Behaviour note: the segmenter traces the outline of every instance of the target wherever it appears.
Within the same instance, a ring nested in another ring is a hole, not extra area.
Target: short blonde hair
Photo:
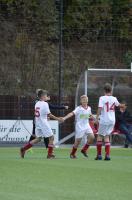
[[[87,95],[83,95],[80,97],[80,101],[81,100],[85,98],[88,100],[88,96]]]

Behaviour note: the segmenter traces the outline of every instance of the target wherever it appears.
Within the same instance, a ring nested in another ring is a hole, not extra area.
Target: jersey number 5
[[[40,107],[36,107],[35,112],[35,117],[40,117]]]
[[[109,102],[107,102],[105,103],[106,107],[106,111],[108,111],[106,112],[113,111],[115,110],[115,103],[113,103],[110,107]]]

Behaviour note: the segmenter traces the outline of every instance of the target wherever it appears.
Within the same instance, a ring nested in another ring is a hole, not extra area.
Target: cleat
[[[20,148],[20,154],[21,158],[24,158],[25,152],[23,148]]]
[[[74,156],[76,155],[70,154],[70,158],[72,159],[76,159],[78,157]]]
[[[83,157],[87,157],[88,159],[88,157],[87,153],[83,150],[81,150],[81,153],[85,156]]]
[[[102,156],[100,155],[99,155],[94,159],[97,160],[102,160]]]
[[[53,155],[47,155],[47,159],[54,159],[55,157],[55,155],[51,154]]]
[[[109,156],[107,156],[103,159],[107,161],[111,160]]]

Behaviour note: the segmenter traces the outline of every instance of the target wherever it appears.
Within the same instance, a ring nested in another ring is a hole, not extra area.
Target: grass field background
[[[21,159],[19,156],[19,148],[0,148],[0,200],[97,200],[127,200],[132,199],[132,149],[114,148],[111,151],[111,161],[95,161],[94,158],[96,154],[96,148],[91,148],[89,152],[89,158],[84,158],[78,150],[78,159],[70,159],[69,156],[70,149],[63,149],[59,148],[55,150],[56,155],[56,159],[52,160],[46,160],[46,150],[43,148],[34,148],[32,153],[30,152],[27,153],[25,159]]]

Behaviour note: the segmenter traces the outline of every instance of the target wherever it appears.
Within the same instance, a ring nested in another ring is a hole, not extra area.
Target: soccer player
[[[48,97],[47,96],[47,91],[43,90],[41,90],[38,92],[38,96],[39,100],[35,105],[35,130],[36,138],[26,144],[25,146],[20,149],[20,154],[23,159],[26,151],[26,150],[30,149],[33,145],[41,141],[41,140],[44,136],[45,138],[49,137],[48,152],[47,158],[54,158],[55,156],[53,154],[53,150],[54,144],[53,146],[54,136],[52,130],[48,122],[47,116],[53,119],[58,120],[60,122],[62,122],[62,119],[55,116],[50,113],[49,107],[47,102],[46,102]]]
[[[75,123],[76,121],[75,128],[75,141],[72,150],[70,154],[70,158],[75,159],[76,157],[76,152],[79,145],[84,135],[85,136],[86,134],[87,138],[87,142],[86,143],[81,150],[81,153],[86,157],[88,157],[87,152],[90,145],[93,141],[94,139],[94,135],[92,130],[89,124],[89,118],[92,117],[91,111],[91,107],[88,106],[88,97],[86,95],[82,95],[80,98],[81,105],[79,106],[73,111],[68,114],[64,117],[63,118],[64,121],[69,118],[75,115]]]
[[[47,101],[49,105],[49,109],[57,110],[58,109],[62,110],[65,109],[67,110],[69,107],[68,106],[60,105],[54,105],[48,102],[49,100],[50,102],[50,96],[51,95],[47,94],[47,100],[45,101]],[[33,120],[33,124],[32,135],[30,137],[29,142],[36,138],[35,133],[35,116]],[[44,143],[46,148],[48,148],[49,138],[47,137],[45,138],[44,136]],[[37,89],[36,92],[37,97],[35,101],[36,104],[39,99],[38,96],[38,92],[42,90],[43,89]]]
[[[104,96],[102,96],[99,98],[99,102],[98,109],[96,117],[96,123],[99,123],[99,127],[98,131],[97,142],[96,147],[97,145],[97,158],[96,156],[95,160],[102,160],[102,144],[104,138],[105,146],[105,159],[103,160],[110,160],[110,135],[112,132],[114,128],[115,124],[115,106],[120,106],[120,104],[117,99],[116,97],[112,96],[112,88],[110,84],[108,83],[106,83],[104,87]]]

